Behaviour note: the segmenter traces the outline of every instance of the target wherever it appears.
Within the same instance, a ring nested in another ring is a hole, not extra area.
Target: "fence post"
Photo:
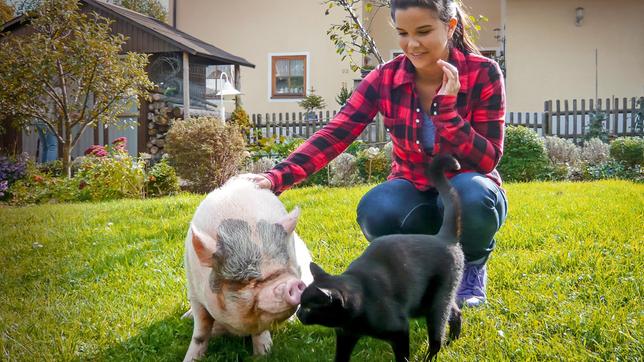
[[[550,135],[550,124],[552,116],[552,102],[551,100],[544,102],[544,115],[542,121],[542,125],[543,135],[546,136]]]

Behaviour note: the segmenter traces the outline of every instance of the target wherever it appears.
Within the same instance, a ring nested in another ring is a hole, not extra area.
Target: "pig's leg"
[[[257,356],[258,355],[266,355],[270,350],[272,346],[272,341],[271,336],[269,331],[264,331],[264,332],[252,336],[253,350],[253,354]]]
[[[199,302],[191,302],[191,307],[194,318],[194,325],[192,339],[183,362],[190,362],[196,359],[203,357],[207,349],[209,337],[210,338],[214,320],[205,308]]]

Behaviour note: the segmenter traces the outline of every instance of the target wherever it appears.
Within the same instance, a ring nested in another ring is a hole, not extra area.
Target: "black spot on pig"
[[[257,231],[262,244],[263,257],[271,260],[279,264],[286,265],[289,261],[288,245],[287,240],[288,235],[282,226],[278,224],[270,223],[262,220],[257,223]]]
[[[251,230],[250,226],[246,221],[235,219],[227,219],[222,221],[218,229],[217,238],[218,243],[217,247],[217,251],[214,255],[215,261],[215,270],[216,276],[210,280],[212,285],[213,279],[220,278],[235,281],[247,281],[261,276],[260,268],[262,256],[260,247],[251,240]]]

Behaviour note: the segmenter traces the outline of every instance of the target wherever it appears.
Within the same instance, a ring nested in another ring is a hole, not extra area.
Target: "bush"
[[[504,154],[498,166],[498,170],[506,181],[528,181],[540,179],[546,177],[548,169],[548,158],[543,140],[533,131],[522,126],[508,126],[506,130],[505,137]]]
[[[160,161],[153,165],[148,171],[146,177],[146,195],[154,197],[176,194],[179,190],[179,182],[175,169],[168,164],[167,157],[163,157]]]
[[[583,179],[586,180],[619,179],[624,179],[639,182],[644,181],[644,170],[638,165],[630,167],[619,161],[615,160],[610,160],[597,165],[588,165],[584,170]]]
[[[251,127],[250,118],[246,111],[240,106],[237,106],[231,115],[230,121],[234,124],[236,124],[240,131],[245,136],[243,137],[248,137]]]
[[[376,147],[371,147],[369,148],[358,152],[357,159],[357,166],[360,176],[368,183],[373,183],[384,182],[391,171],[391,163],[385,153],[380,150]]]
[[[9,192],[10,198],[7,200],[14,205],[18,205],[35,204],[49,202],[71,202],[79,199],[80,192],[78,180],[61,177],[57,177],[55,174],[40,170],[33,162],[29,162],[26,167],[25,177],[17,181],[10,187]]]
[[[27,172],[27,155],[21,155],[14,158],[12,158],[5,156],[0,156],[0,200],[10,197],[7,193],[8,189],[17,181],[26,176]]]
[[[78,182],[78,186],[80,190],[79,200],[104,201],[125,198],[142,198],[145,184],[144,162],[133,158],[123,150],[112,148],[106,156],[90,156],[84,157],[80,164],[79,170],[74,177]]]
[[[630,167],[635,167],[636,165],[643,166],[644,164],[644,139],[636,137],[621,137],[614,140],[610,145],[610,155],[616,160],[621,162]]]
[[[596,165],[604,163],[608,161],[610,157],[609,156],[610,146],[602,141],[598,138],[593,138],[584,142],[584,143],[580,153],[581,161],[588,164],[592,165]]]
[[[187,188],[194,192],[208,192],[215,188],[220,186],[228,179],[237,173],[242,163],[245,144],[243,137],[235,124],[225,124],[216,118],[201,117],[176,121],[167,133],[165,148],[170,158],[170,162],[175,168],[179,176],[188,182]]]
[[[546,148],[547,154],[550,161],[553,165],[576,165],[580,160],[580,151],[578,146],[570,139],[565,139],[554,136],[546,136],[544,139],[544,144]]]
[[[357,157],[348,153],[343,153],[330,162],[329,167],[329,185],[334,186],[350,186],[356,184],[359,180],[357,169]]]

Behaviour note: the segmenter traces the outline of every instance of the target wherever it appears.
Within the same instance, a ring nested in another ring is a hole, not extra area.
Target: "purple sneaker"
[[[456,300],[459,307],[478,307],[483,305],[486,300],[486,292],[487,276],[485,263],[477,264],[466,263],[460,286],[457,292]]]

